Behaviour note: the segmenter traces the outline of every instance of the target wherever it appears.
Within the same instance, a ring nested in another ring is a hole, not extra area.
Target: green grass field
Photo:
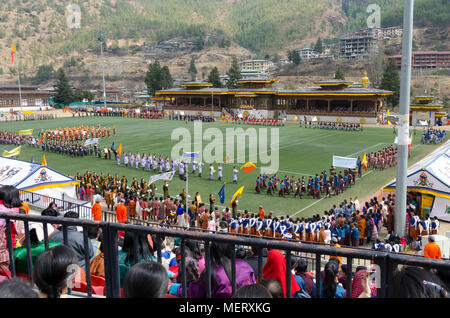
[[[354,157],[363,156],[365,152],[373,152],[392,144],[394,140],[392,129],[376,128],[365,128],[363,132],[351,132],[301,128],[296,124],[289,124],[279,128],[279,176],[308,177],[330,167],[333,155]],[[172,148],[179,140],[171,141],[171,132],[178,127],[188,128],[192,133],[194,124],[180,121],[139,119],[106,117],[85,117],[81,118],[63,118],[55,120],[0,123],[0,131],[17,132],[22,129],[33,129],[36,137],[41,129],[49,129],[89,125],[108,127],[117,126],[117,136],[102,139],[99,145],[110,147],[113,141],[117,147],[121,143],[125,152],[155,153],[170,156]],[[226,199],[224,205],[228,206],[233,194],[240,186],[246,185],[239,203],[239,210],[247,209],[251,212],[256,212],[260,203],[266,211],[273,211],[275,215],[287,215],[301,217],[322,213],[334,204],[338,204],[344,200],[357,195],[361,200],[371,196],[396,175],[395,168],[379,171],[368,170],[356,184],[339,196],[317,200],[305,196],[301,199],[291,196],[283,198],[255,192],[255,181],[260,169],[253,171],[247,175],[242,169],[239,173],[237,185],[232,183],[232,174],[233,164],[224,164],[223,174],[226,185]],[[140,169],[118,167],[114,160],[106,160],[95,157],[72,157],[44,151],[39,148],[24,146],[18,159],[29,161],[33,155],[36,162],[41,162],[44,153],[49,167],[72,176],[78,172],[82,174],[86,171],[124,175],[130,181],[133,177],[149,179],[150,174]],[[201,195],[204,202],[208,202],[209,193],[215,194],[217,204],[221,205],[217,194],[223,184],[217,180],[212,181],[208,180],[208,165],[204,164],[202,177],[189,175],[189,193],[192,197],[197,190]],[[414,144],[409,162],[409,166],[421,159],[439,146],[420,144],[420,132],[414,137]],[[173,196],[179,194],[186,184],[175,176],[170,184],[169,193]],[[203,130],[213,127],[225,132],[226,128],[237,128],[238,125],[218,122],[214,123],[203,123]],[[13,149],[14,145],[0,145],[0,151]],[[157,193],[162,193],[162,181],[158,181],[156,185],[158,189]],[[258,130],[259,126],[242,126],[242,128],[254,128]],[[224,146],[222,161],[227,156]],[[247,158],[240,160],[245,163],[249,159],[247,151]],[[203,141],[204,148],[209,141]],[[242,163],[235,164],[239,169]],[[258,162],[254,162],[258,168]]]

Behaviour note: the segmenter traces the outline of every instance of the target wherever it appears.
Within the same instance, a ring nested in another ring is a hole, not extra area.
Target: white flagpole
[[[20,76],[19,63],[17,62],[18,81],[19,94],[20,110],[22,110],[22,102],[21,87]],[[14,56],[17,60],[17,55],[16,57],[17,50],[15,53],[14,51]]]

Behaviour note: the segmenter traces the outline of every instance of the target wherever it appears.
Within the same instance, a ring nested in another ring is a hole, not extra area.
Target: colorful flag
[[[42,166],[47,166],[47,162],[46,161],[45,155],[43,155]]]
[[[19,135],[32,135],[33,133],[33,129],[29,129],[27,130],[21,130],[19,131]]]
[[[42,144],[43,141],[45,137],[45,133],[44,133],[41,138],[39,142],[38,141],[38,145]]]
[[[122,144],[120,144],[117,150],[118,155],[121,155],[122,149]]]
[[[413,133],[411,133],[409,147],[411,148],[413,144]]]
[[[225,183],[224,183],[218,194],[220,199],[221,204],[224,204],[225,200]]]
[[[199,153],[197,152],[186,152],[185,153],[184,152],[182,156],[183,160],[185,158],[197,158],[199,157]]]
[[[170,181],[172,180],[175,173],[175,171],[171,171],[161,174],[155,175],[150,177],[148,184],[151,184],[159,180],[165,180]]]
[[[388,108],[387,113],[387,117],[390,116],[390,112]],[[390,126],[391,124],[391,122],[389,121],[387,121]]]
[[[245,171],[247,174],[254,170],[255,168],[256,170],[256,166],[253,163],[249,162],[248,162],[242,166],[241,169]]]
[[[203,203],[201,198],[200,194],[197,194],[196,197],[196,202],[198,208],[200,204]]]
[[[236,199],[236,198],[241,196],[242,193],[245,186],[243,186],[237,190],[233,196],[232,200],[230,202],[230,206],[232,206],[232,204]]]
[[[11,157],[19,155],[21,151],[21,146],[20,146],[16,148],[14,148],[14,149],[10,151],[6,151],[6,150],[4,151],[2,156],[5,157]]]
[[[368,165],[367,161],[367,157],[366,153],[365,153],[362,160],[363,167],[366,172],[367,170],[367,165]]]
[[[15,49],[15,43],[13,39],[13,42],[11,50],[12,64],[14,63],[14,58],[16,50]]]

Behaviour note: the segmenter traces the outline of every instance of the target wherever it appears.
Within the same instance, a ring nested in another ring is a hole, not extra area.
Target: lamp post
[[[410,83],[411,77],[412,44],[413,22],[413,0],[404,0],[403,32],[402,51],[401,79],[399,112],[398,147],[397,174],[395,207],[394,224],[394,232],[401,237],[405,236],[406,214],[407,173],[408,159],[409,130]]]
[[[102,71],[103,89],[104,106],[106,109],[106,96],[105,77],[104,67],[103,56],[103,43],[105,39],[104,35],[105,34],[101,31],[98,38],[98,41],[100,41],[101,53],[101,59]]]

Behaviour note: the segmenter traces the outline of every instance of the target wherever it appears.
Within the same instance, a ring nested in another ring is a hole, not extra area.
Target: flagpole
[[[20,77],[19,62],[17,62],[18,81],[19,95],[19,102],[20,110],[22,110],[22,103],[21,86]],[[14,58],[15,56],[17,60],[16,54],[17,53],[14,53]]]
[[[186,194],[185,205],[186,215],[188,212],[188,171],[189,167],[187,167],[186,170]],[[181,163],[184,165],[184,162]]]

